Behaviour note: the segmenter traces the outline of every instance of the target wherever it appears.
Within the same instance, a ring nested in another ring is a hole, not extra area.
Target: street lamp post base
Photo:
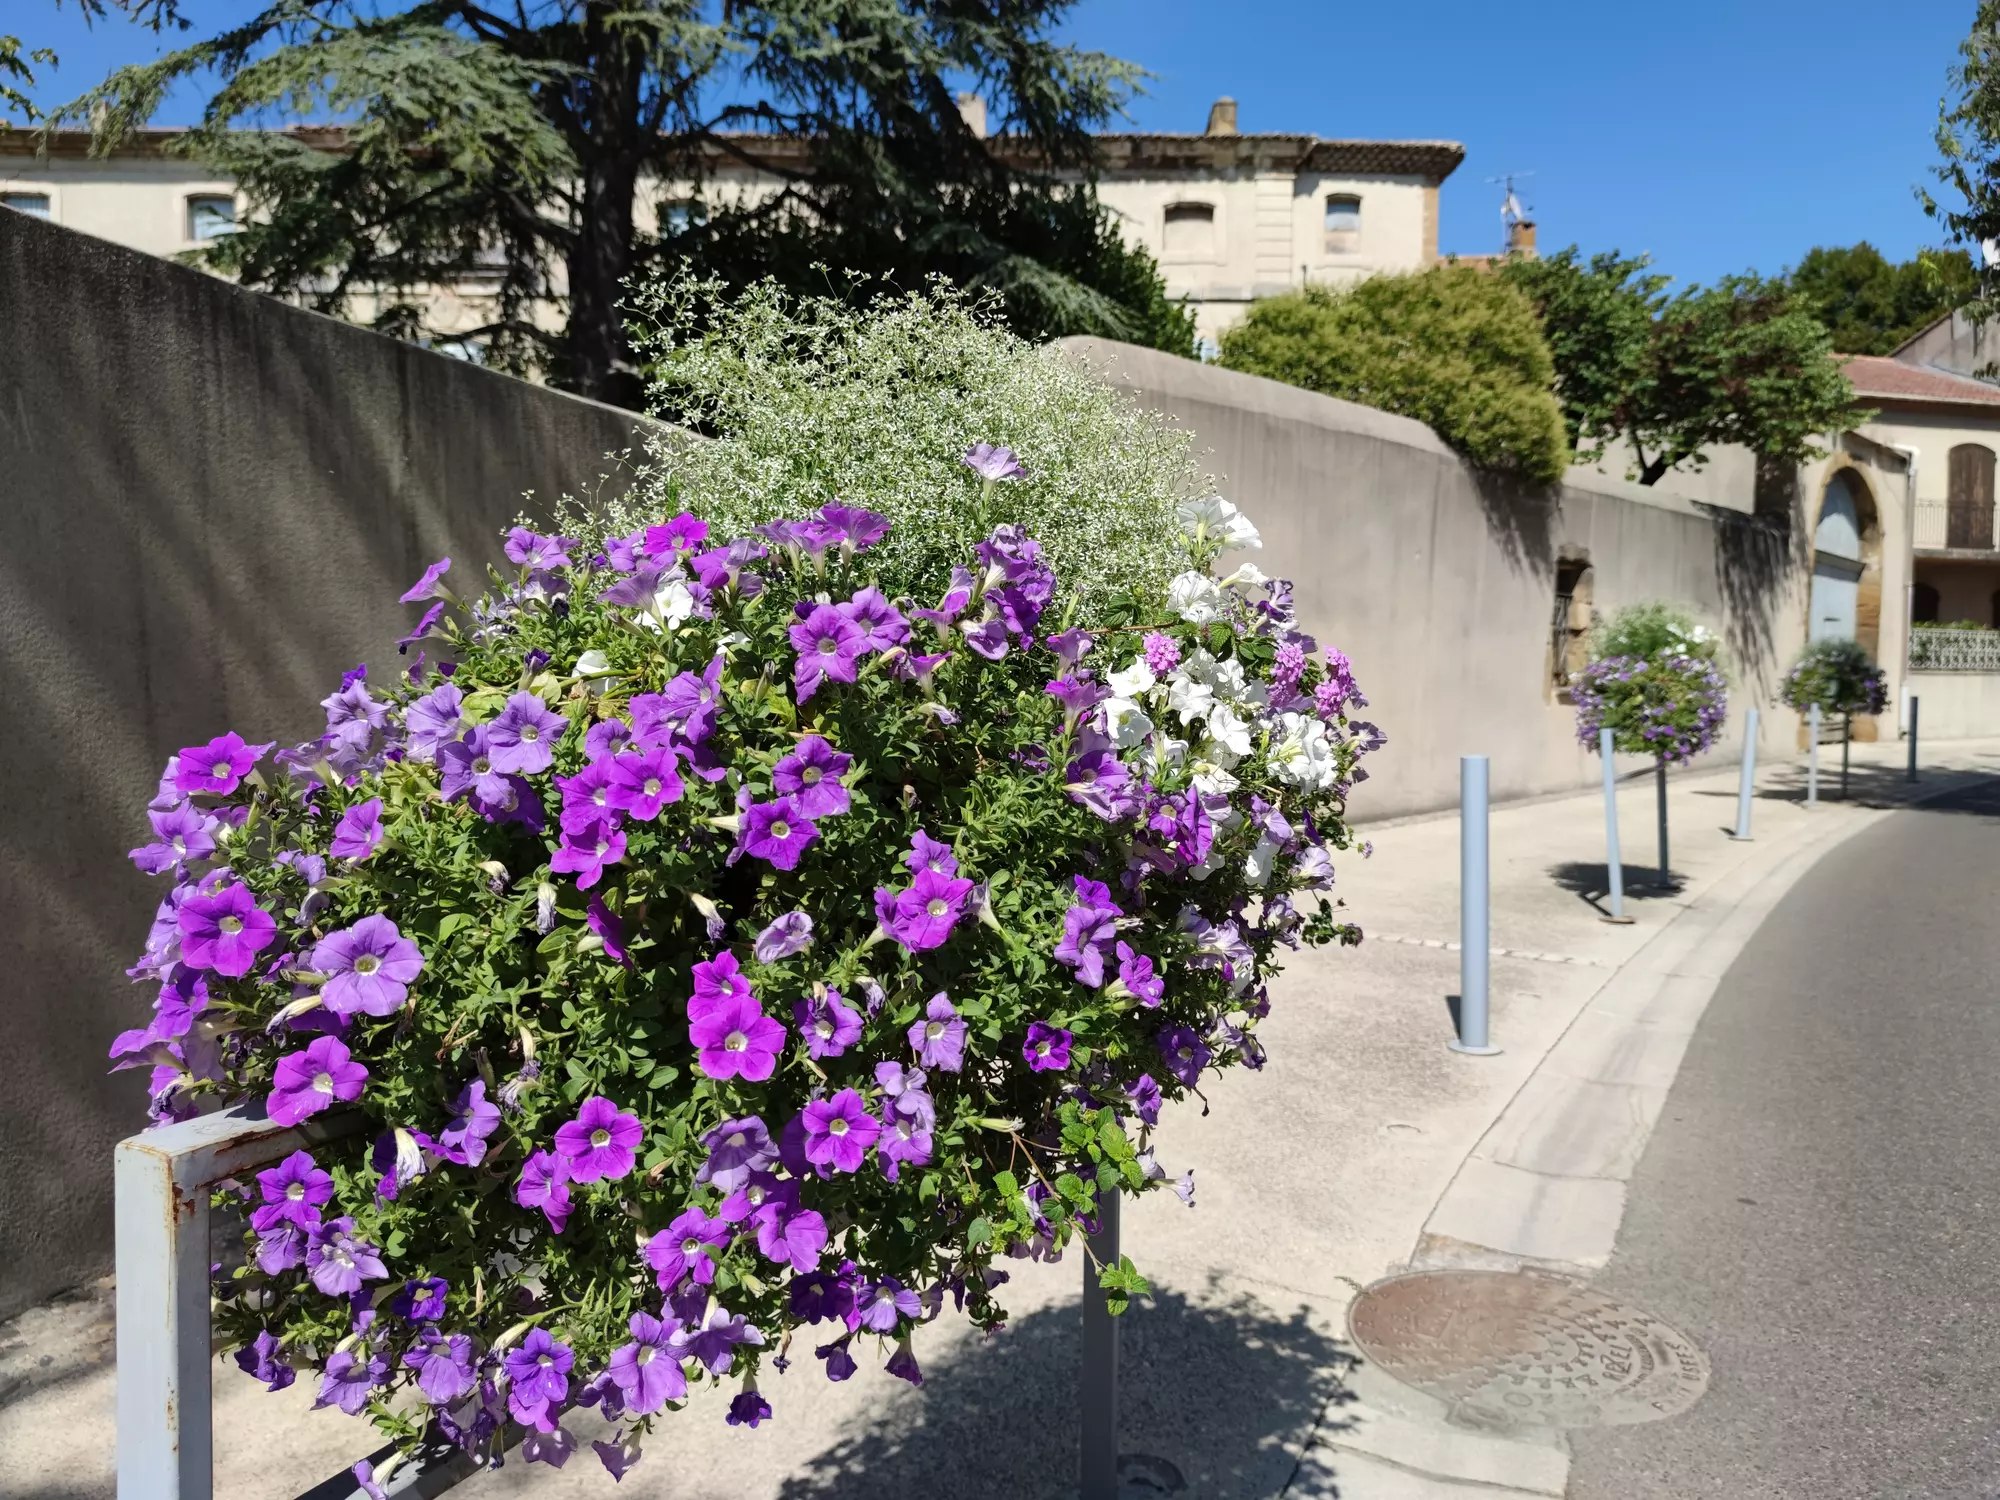
[[[1472,1046],[1454,1038],[1446,1044],[1454,1052],[1472,1056],[1489,1056],[1500,1055],[1503,1049],[1496,1046]]]

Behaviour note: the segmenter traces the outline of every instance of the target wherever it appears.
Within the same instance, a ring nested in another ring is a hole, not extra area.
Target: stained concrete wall
[[[497,535],[530,488],[545,500],[592,484],[633,441],[635,418],[331,321],[130,250],[0,209],[0,705],[0,777],[12,810],[0,832],[0,1003],[10,1041],[0,1116],[0,1318],[108,1268],[111,1250],[110,1150],[143,1121],[143,1073],[105,1076],[105,1049],[117,1030],[143,1023],[150,997],[121,973],[140,947],[161,889],[123,858],[147,833],[144,810],[167,755],[232,727],[253,740],[299,740],[319,727],[317,703],[358,660],[383,677],[400,664],[392,645],[413,612],[396,598],[430,560],[448,552],[461,580],[499,559]]]
[[[1910,674],[1907,689],[1920,700],[1919,721],[1920,743],[1991,736],[2000,724],[2000,673],[1923,671]]]
[[[1576,469],[1561,487],[1521,486],[1475,471],[1421,423],[1273,382],[1107,341],[1075,338],[1064,345],[1114,384],[1192,430],[1222,486],[1262,530],[1264,550],[1249,557],[1269,573],[1294,579],[1303,628],[1348,654],[1390,745],[1353,801],[1356,816],[1374,820],[1454,805],[1461,754],[1488,754],[1495,797],[1523,797],[1589,786],[1602,775],[1596,759],[1575,742],[1575,710],[1553,687],[1550,631],[1558,559],[1580,555],[1592,565],[1598,610],[1657,600],[1684,604],[1725,637],[1732,694],[1728,736],[1708,760],[1737,756],[1746,706],[1763,709],[1760,755],[1792,755],[1799,745],[1797,716],[1774,704],[1775,689],[1805,638],[1809,560],[1801,543],[1806,513],[1835,467],[1859,466],[1881,492],[1903,485],[1903,459],[1864,439],[1843,436],[1838,450],[1778,484],[1716,507]]]

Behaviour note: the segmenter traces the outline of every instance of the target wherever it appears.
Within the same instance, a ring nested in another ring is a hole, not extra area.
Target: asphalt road
[[[1599,1286],[1691,1334],[1713,1360],[1709,1394],[1683,1417],[1644,1426],[1574,1431],[1570,1500],[1989,1500],[2000,1495],[2000,781],[1923,808],[1899,812],[1843,844],[1792,890],[1736,961],[1713,998],[1634,1181],[1618,1249]]]

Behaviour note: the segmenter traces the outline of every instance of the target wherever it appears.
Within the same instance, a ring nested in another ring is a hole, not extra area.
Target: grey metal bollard
[[[1738,841],[1750,841],[1752,837],[1751,826],[1752,818],[1757,736],[1759,721],[1759,710],[1752,708],[1747,711],[1739,786],[1737,827],[1730,837]]]
[[[1661,889],[1671,889],[1667,784],[1667,762],[1663,756],[1656,763],[1658,841],[1659,868],[1658,883]]]
[[[1083,1358],[1081,1379],[1080,1500],[1118,1500],[1118,1381],[1119,1331],[1098,1281],[1097,1265],[1118,1265],[1120,1258],[1119,1194],[1115,1192],[1099,1196],[1099,1231],[1089,1239],[1090,1253],[1084,1257]]]
[[[1912,784],[1918,781],[1918,735],[1920,699],[1914,695],[1910,699],[1908,761],[1905,779]]]
[[[1612,730],[1603,727],[1600,731],[1599,745],[1602,763],[1605,807],[1608,891],[1611,913],[1600,918],[1604,921],[1623,925],[1632,923],[1633,919],[1624,913],[1624,886],[1617,816],[1616,779]]]
[[[1486,756],[1461,757],[1461,986],[1458,1036],[1447,1044],[1453,1051],[1476,1056],[1496,1055],[1502,1050],[1489,1044],[1490,911],[1489,806],[1489,762]]]
[[[1820,737],[1821,707],[1815,703],[1808,707],[1808,735],[1809,741],[1808,760],[1807,807],[1815,807],[1818,803],[1819,741]]]

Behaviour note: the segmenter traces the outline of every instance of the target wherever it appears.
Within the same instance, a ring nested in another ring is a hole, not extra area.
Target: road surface
[[[1731,968],[1706,1011],[1634,1182],[1617,1251],[1599,1286],[1689,1333],[1712,1357],[1710,1392],[1685,1416],[1645,1426],[1574,1431],[1570,1500],[1989,1500],[2000,1495],[2000,781],[1896,814],[1840,845],[1784,899]]]

